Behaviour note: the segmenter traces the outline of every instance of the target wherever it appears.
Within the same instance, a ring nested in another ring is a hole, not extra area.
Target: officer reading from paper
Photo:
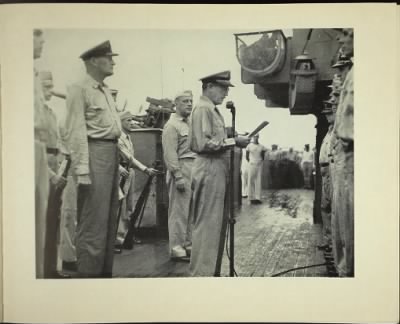
[[[71,155],[73,172],[77,178],[78,191],[76,247],[78,275],[82,277],[111,277],[114,254],[114,245],[117,226],[118,196],[119,175],[118,170],[118,139],[121,135],[121,124],[111,92],[104,82],[105,78],[113,74],[114,64],[113,56],[118,55],[112,52],[110,41],[106,41],[83,53],[80,57],[84,62],[87,74],[83,80],[74,84],[68,88],[67,97],[66,136],[67,142]]]
[[[189,134],[190,149],[198,154],[192,169],[192,193],[191,216],[193,220],[192,243],[192,250],[189,271],[190,276],[218,276],[223,248],[228,206],[224,206],[226,186],[229,179],[229,148],[235,145],[244,148],[249,144],[251,138],[240,136],[228,140],[226,131],[224,119],[216,105],[221,104],[227,95],[229,87],[234,87],[230,82],[230,70],[201,78],[203,91],[198,103],[193,110],[191,117],[191,126]]]

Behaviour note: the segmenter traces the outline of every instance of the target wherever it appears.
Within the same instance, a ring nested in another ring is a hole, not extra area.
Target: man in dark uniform
[[[83,53],[80,57],[84,62],[87,74],[83,80],[74,84],[68,88],[67,97],[66,138],[71,155],[73,171],[78,185],[78,191],[76,247],[78,275],[82,277],[112,277],[112,270],[114,254],[114,245],[117,227],[118,193],[119,178],[118,167],[118,139],[121,135],[121,124],[112,95],[108,87],[104,82],[105,78],[112,75],[115,64],[113,58],[116,54],[112,52],[110,41],[106,41]]]
[[[273,149],[268,153],[269,170],[270,178],[270,189],[274,189],[278,188],[277,183],[278,185],[278,178],[277,180],[278,171],[278,167],[279,155],[278,146],[279,145],[273,144],[271,148]]]
[[[225,127],[224,119],[216,106],[222,103],[228,93],[228,89],[233,86],[230,82],[230,70],[201,78],[203,91],[198,103],[193,110],[191,117],[189,136],[190,149],[198,154],[193,164],[192,171],[192,193],[191,217],[193,221],[192,238],[192,250],[189,271],[191,276],[219,276],[226,226],[228,206],[225,206],[225,198],[227,183],[229,179],[229,148],[235,145],[244,148],[249,144],[250,138],[241,136],[228,139]]]

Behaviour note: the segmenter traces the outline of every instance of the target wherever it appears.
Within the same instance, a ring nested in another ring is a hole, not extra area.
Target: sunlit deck
[[[263,205],[250,205],[245,198],[241,209],[237,211],[237,222],[235,226],[235,271],[239,277],[268,277],[293,268],[325,263],[324,254],[315,247],[321,243],[321,226],[313,224],[312,216],[314,191],[298,189],[287,190],[263,191]],[[143,238],[143,244],[135,245],[134,250],[123,250],[122,254],[115,256],[114,277],[180,277],[185,276],[189,264],[169,260],[167,239],[153,238]],[[328,277],[325,265],[286,273],[281,276],[296,277]],[[223,259],[221,276],[229,276],[229,261],[225,252]]]

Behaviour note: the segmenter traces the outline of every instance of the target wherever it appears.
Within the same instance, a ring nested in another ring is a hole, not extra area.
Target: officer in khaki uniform
[[[172,260],[183,261],[189,261],[188,257],[191,255],[191,223],[189,220],[189,212],[191,193],[191,173],[193,164],[196,154],[190,150],[188,139],[189,129],[188,119],[192,110],[193,96],[191,91],[184,91],[177,94],[175,98],[176,112],[170,118],[163,129],[162,142],[165,165],[168,170],[166,179],[169,192],[168,226],[169,236],[170,255]]]
[[[61,193],[66,184],[66,179],[61,175],[57,174],[59,166],[59,150],[60,142],[57,119],[55,114],[46,102],[50,101],[54,85],[53,80],[52,73],[48,71],[40,71],[39,76],[42,86],[43,94],[45,102],[43,111],[47,126],[46,146],[48,166],[48,171],[50,183],[49,188],[48,206],[46,216],[46,231],[45,254],[45,278],[55,278],[61,276],[57,271],[57,241],[59,226],[59,222],[61,206]]]
[[[321,208],[323,232],[323,240],[322,245],[318,247],[327,251],[331,249],[332,239],[331,219],[332,197],[332,189],[330,167],[330,162],[331,140],[333,128],[334,114],[332,106],[337,103],[332,99],[324,102],[325,106],[321,113],[325,115],[329,125],[328,131],[322,142],[320,150],[319,163],[322,180],[322,187]]]
[[[108,87],[104,82],[105,78],[112,75],[115,63],[112,56],[118,55],[112,52],[110,41],[106,41],[83,53],[80,57],[84,62],[87,73],[84,79],[68,87],[67,98],[67,113],[65,127],[65,137],[71,156],[72,166],[78,187],[76,246],[78,277],[99,277],[108,278],[112,276],[115,237],[117,228],[118,194],[119,176],[118,171],[119,163],[118,139],[121,135],[121,124],[112,95]]]
[[[352,65],[348,64],[342,71],[342,80],[344,80],[337,109],[333,131],[335,139],[333,150],[335,180],[334,187],[334,206],[332,223],[333,229],[333,251],[338,273],[340,277],[354,277],[354,185],[353,181],[354,177],[354,167],[353,163],[354,153],[353,117],[354,103],[353,70]],[[351,59],[353,56],[353,29],[343,29],[339,41],[342,45],[340,49],[343,55]]]
[[[191,150],[199,154],[194,162],[192,170],[192,200],[190,212],[193,220],[192,241],[192,250],[189,269],[190,276],[219,276],[226,229],[228,208],[225,203],[225,196],[229,175],[229,148],[235,145],[244,148],[249,144],[250,138],[240,136],[228,139],[225,127],[224,119],[216,106],[222,103],[228,93],[228,89],[233,86],[230,82],[230,71],[225,71],[202,78],[202,95],[192,112],[190,121],[189,141]]]
[[[34,125],[35,157],[35,232],[36,254],[36,278],[45,278],[45,252],[46,230],[46,219],[49,188],[49,180],[47,156],[46,150],[47,132],[47,125],[45,109],[45,101],[39,73],[34,66]],[[39,59],[42,52],[44,41],[43,30],[35,29],[33,33],[33,56],[34,60]]]
[[[120,156],[119,166],[120,186],[122,192],[122,196],[120,200],[119,220],[116,241],[116,247],[115,252],[120,253],[124,241],[130,225],[130,216],[134,209],[133,198],[135,173],[134,169],[137,169],[145,173],[150,176],[158,173],[155,169],[147,167],[134,157],[134,148],[130,136],[132,129],[133,116],[130,111],[126,111],[119,113],[119,115],[121,121],[122,133],[118,141],[118,145]],[[134,237],[134,243],[141,243],[138,239]]]

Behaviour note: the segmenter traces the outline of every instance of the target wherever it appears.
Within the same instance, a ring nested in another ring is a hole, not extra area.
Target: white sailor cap
[[[191,90],[186,90],[182,91],[176,94],[175,98],[173,99],[175,100],[180,97],[193,97],[193,94]]]

